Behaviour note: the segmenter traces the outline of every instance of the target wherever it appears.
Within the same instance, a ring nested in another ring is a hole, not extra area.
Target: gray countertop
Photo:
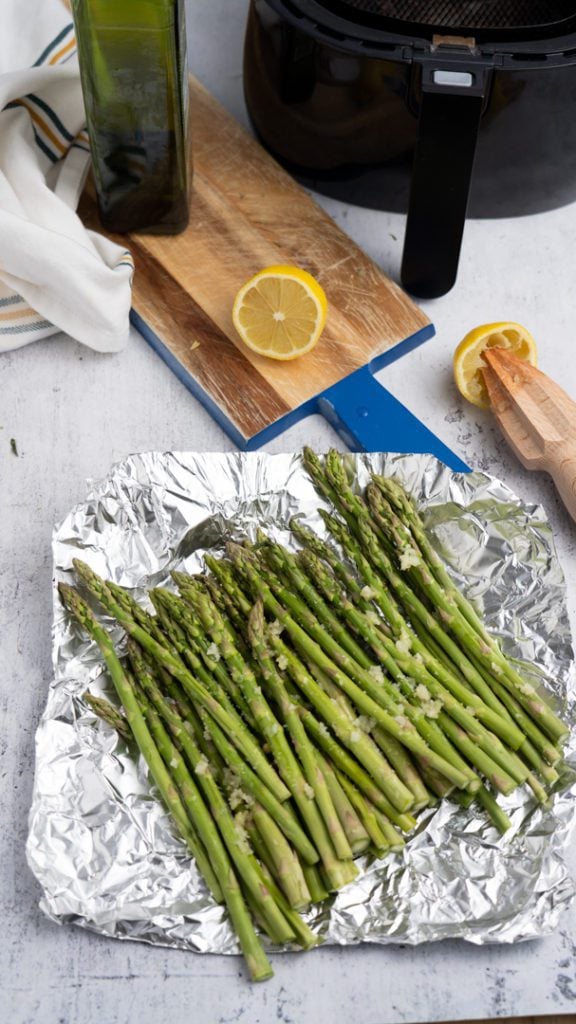
[[[510,947],[476,947],[455,941],[418,947],[325,948],[305,956],[287,955],[274,957],[275,979],[259,987],[249,986],[238,958],[194,955],[105,939],[71,927],[59,928],[43,918],[37,907],[40,892],[25,863],[26,818],[31,796],[35,731],[50,681],[51,529],[85,493],[85,478],[103,476],[112,462],[130,452],[150,449],[231,450],[231,442],[135,332],[125,352],[115,356],[100,356],[61,336],[0,357],[0,666],[2,774],[0,864],[4,940],[0,945],[1,1018],[13,1024],[148,1024],[198,1022],[205,1024],[303,1024],[322,1019],[344,1024],[382,1024],[576,1012],[576,909],[565,914],[554,937]],[[461,401],[451,380],[451,355],[458,340],[473,324],[500,319],[518,320],[531,327],[538,341],[542,367],[576,397],[574,258],[576,206],[519,220],[469,222],[458,287],[450,295],[425,307],[437,326],[437,337],[379,374],[385,385],[473,466],[499,476],[529,503],[542,503],[551,521],[568,581],[573,622],[576,593],[574,528],[546,476],[524,472],[507,448],[490,416]],[[234,114],[245,120],[241,84],[241,52],[246,0],[189,0],[191,68]],[[402,234],[402,217],[345,207],[333,201],[320,200],[337,220],[391,275],[397,276]],[[273,452],[292,450],[307,442],[321,449],[339,441],[322,420],[313,416],[267,446]]]

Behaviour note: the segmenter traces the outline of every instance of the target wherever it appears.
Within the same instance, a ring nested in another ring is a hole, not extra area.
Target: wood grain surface
[[[446,1022],[446,1024],[496,1024],[531,1024],[576,1024],[576,1014],[572,1013],[542,1016],[512,1017],[484,1018],[480,1020],[472,1020],[456,1022]]]
[[[486,363],[482,370],[485,384],[489,394],[492,410],[510,446],[526,469],[546,472],[550,474],[570,515],[576,522],[576,402],[551,378],[507,349],[495,347],[486,349],[484,355]]]
[[[186,231],[174,238],[138,234],[117,239],[130,248],[136,262],[133,307],[184,369],[216,403],[246,440],[429,324],[428,318],[360,249],[195,79],[191,79],[194,173],[190,224]],[[282,263],[296,264],[308,270],[323,284],[329,300],[329,316],[323,336],[313,352],[292,363],[276,362],[259,356],[244,347],[233,328],[231,313],[234,297],[241,285],[262,267]],[[85,196],[80,210],[85,221],[99,229],[94,201]]]

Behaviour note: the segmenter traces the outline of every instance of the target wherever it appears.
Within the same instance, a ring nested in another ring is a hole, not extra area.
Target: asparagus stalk
[[[129,742],[133,737],[130,727],[124,715],[106,699],[95,696],[88,691],[83,694],[83,699],[95,714],[119,735],[124,741]]]
[[[428,713],[436,715],[441,724],[445,718],[444,712],[433,707],[432,695],[440,698],[440,706],[445,706],[451,715],[471,734],[475,737],[483,748],[506,769],[510,768],[511,755],[504,749],[496,738],[487,733],[466,708],[460,704],[430,676],[414,658],[408,668],[415,680],[405,674],[396,662],[392,653],[406,665],[406,659],[395,649],[394,642],[385,637],[378,639],[370,622],[366,621],[364,635],[372,644],[382,663],[398,684],[402,694],[410,702],[403,707],[403,711],[435,752],[443,757],[468,777],[468,786],[474,789],[479,788],[480,782],[450,743],[436,721],[428,717]],[[393,699],[399,696],[391,684],[379,669],[372,668],[373,686],[378,686]],[[423,807],[425,792],[421,785],[414,796]],[[316,569],[319,584],[323,586],[324,580],[322,570],[319,564]],[[518,762],[516,767],[521,776],[520,782],[527,776]],[[409,772],[411,768],[410,761],[405,761],[405,769]],[[429,684],[432,692],[422,685],[423,679]],[[424,702],[420,701],[419,692],[423,688]],[[343,609],[347,607],[344,599],[341,603]],[[380,676],[377,680],[374,673],[380,671]],[[414,684],[420,680],[420,688]],[[380,693],[380,702],[384,703]],[[387,645],[391,643],[391,651]]]
[[[326,476],[336,496],[336,506],[343,510],[367,551],[370,561],[389,583],[411,615],[417,617],[457,664],[474,687],[484,689],[484,680],[468,657],[438,624],[434,618],[396,570],[380,544],[370,516],[366,507],[350,489],[338,452],[331,451],[326,458]],[[454,602],[447,597],[429,572],[421,574],[422,587],[434,606],[439,604],[444,620],[463,645],[465,651],[475,655],[488,671],[512,691],[518,700],[542,726],[553,740],[561,740],[567,735],[568,729],[542,700],[533,686],[522,678],[507,661],[495,644],[495,649],[485,646],[458,610]],[[419,565],[418,554],[413,547],[407,549],[408,561],[412,567],[415,559]],[[496,700],[491,693],[490,700]]]
[[[307,725],[314,730],[313,734],[323,745],[343,769],[347,771],[350,777],[355,778],[374,803],[379,805],[382,810],[395,819],[404,830],[409,831],[416,825],[415,819],[405,814],[399,814],[374,784],[367,773],[331,738],[326,728],[307,712]],[[224,568],[222,563],[214,559],[206,559],[244,615],[249,611],[249,603],[237,586],[236,582],[229,567]],[[305,733],[297,731],[293,738],[298,750],[304,749]],[[294,707],[285,691],[280,697],[294,714]],[[300,524],[297,524],[295,532],[299,533],[301,539],[308,535],[308,531],[299,530]],[[268,657],[268,674],[277,675]],[[353,586],[358,586],[351,576]],[[299,707],[300,714],[304,713],[304,709]],[[256,605],[252,615],[258,610]],[[316,536],[310,533],[310,539]],[[262,615],[261,606],[258,614]],[[341,693],[340,699],[345,698]],[[394,742],[390,736],[390,743]]]
[[[210,576],[205,579],[205,585],[210,596],[213,602],[219,609],[222,615],[228,618],[231,624],[235,629],[237,636],[241,636],[245,627],[245,620],[237,607],[223,588],[214,577]],[[185,597],[186,589],[184,586],[183,595]]]
[[[360,612],[342,594],[339,598],[332,596],[346,620],[370,646],[383,666],[395,681],[405,696],[410,697],[414,688],[410,680],[426,688],[432,696],[440,699],[442,703],[464,728],[477,732],[479,722],[492,729],[515,747],[524,739],[517,727],[492,710],[473,692],[447,674],[448,687],[437,681],[417,651],[410,653],[411,638],[407,631],[403,638],[395,641],[381,633],[374,624],[371,617]],[[318,559],[309,555],[306,560],[309,573],[317,580],[318,585],[327,596],[333,595],[328,574]],[[468,709],[471,709],[478,722],[473,722]]]
[[[248,833],[258,859],[261,863],[255,862],[255,868],[259,872],[262,882],[268,889],[288,921],[294,932],[298,943],[303,949],[308,950],[322,943],[324,939],[315,935],[298,914],[291,907],[276,881],[272,867],[272,862],[259,834],[249,816],[244,821],[241,816],[237,816],[238,824],[246,829]],[[307,871],[317,874],[317,868],[303,865],[302,869],[305,876]],[[325,899],[328,895],[324,890],[320,899]],[[320,901],[312,899],[313,903]],[[322,891],[317,887],[316,892]]]
[[[344,884],[341,866],[335,854],[334,845],[331,838],[336,827],[336,812],[323,776],[317,769],[314,750],[301,723],[296,706],[288,694],[283,679],[271,657],[265,636],[265,623],[262,603],[258,601],[251,610],[248,622],[248,634],[256,658],[260,666],[264,680],[281,713],[304,772],[295,771],[292,791],[300,812],[322,861],[331,888],[338,889]]]
[[[414,797],[413,813],[415,813],[428,805],[429,801],[429,793],[418,771],[405,748],[387,732],[379,727],[372,729],[371,735],[377,745],[400,777],[404,780]]]
[[[338,779],[347,796],[358,814],[363,825],[366,830],[375,849],[379,855],[389,852],[390,845],[381,828],[375,808],[370,807],[369,803],[350,781],[347,776],[341,774]]]
[[[275,866],[280,885],[292,909],[299,910],[306,908],[310,902],[310,894],[297,856],[274,821],[260,804],[256,803],[251,807],[251,815]]]
[[[366,546],[372,562],[387,579],[392,582],[399,594],[412,612],[420,610],[419,626],[434,633],[433,616],[426,617],[427,613],[424,607],[406,586],[403,591],[404,582],[395,574],[392,566],[384,551],[375,544],[376,531],[367,509],[358,497],[353,494],[350,488],[337,453],[330,453],[326,460],[325,485],[322,489],[322,493],[330,495],[347,519],[349,526],[357,532]],[[544,798],[544,791],[533,775],[527,772],[524,764],[500,744],[492,745],[494,737],[484,732],[479,739],[485,753],[490,756],[517,781],[527,780],[540,800]],[[429,580],[430,573],[426,570],[420,574],[423,589],[430,583],[427,595],[439,605],[445,619],[452,623],[453,601],[439,593],[437,582],[433,579]],[[410,554],[410,565],[406,567],[413,573],[418,572],[413,566],[418,566],[422,560],[420,552],[409,545],[408,539],[409,534],[397,520],[396,547]],[[509,730],[512,725],[512,717],[508,711],[493,693],[493,688],[487,685],[483,695],[503,712],[498,727],[495,720],[492,724],[494,729],[504,735],[502,721],[506,720],[508,724],[504,725],[504,729]],[[456,609],[457,634],[463,642],[474,643],[473,631],[469,630],[469,625]],[[376,526],[383,527],[383,520],[379,510],[380,494],[373,488],[368,491],[372,499],[372,511],[377,521]],[[457,660],[458,648],[440,629],[435,635],[441,642],[444,634],[443,645]],[[476,689],[481,690],[482,678],[483,673],[477,671],[473,663],[465,660],[464,672],[468,667],[468,677],[470,681],[476,671]],[[453,706],[450,713],[474,735],[475,730],[463,718],[460,711],[456,717],[457,706]],[[339,527],[332,530],[343,545],[348,545],[348,551],[353,544]],[[385,608],[396,628],[401,624],[398,618],[394,624],[394,617],[397,613],[397,608],[392,604],[392,610]],[[531,705],[530,710],[545,719],[549,710]],[[526,741],[523,735],[517,730],[516,746],[524,745]],[[463,736],[459,731],[450,730],[453,737],[462,745]],[[316,479],[322,476],[322,469],[316,459],[314,471]],[[554,723],[548,715],[548,734],[554,734]],[[533,749],[528,745],[527,753],[534,762]],[[446,665],[436,666],[431,667],[440,675],[438,668],[446,669]],[[560,731],[566,728],[556,719],[556,725]],[[383,530],[384,540],[390,542],[390,538]],[[490,662],[490,667],[494,672],[494,663]],[[338,525],[329,521],[329,527]],[[385,595],[384,602],[389,601],[389,597]],[[529,692],[524,685],[525,696]],[[461,660],[458,665],[463,668]],[[501,656],[504,664],[507,661]],[[409,600],[410,595],[414,601]]]
[[[421,738],[411,722],[402,713],[399,707],[396,714],[389,713],[347,675],[306,632],[284,608],[276,598],[269,587],[261,578],[255,567],[242,549],[232,544],[230,548],[235,564],[251,585],[255,594],[261,597],[266,608],[284,625],[292,640],[305,656],[311,659],[347,693],[363,713],[372,717],[413,752],[422,756],[439,771],[461,788],[465,788],[468,783],[467,777],[458,769],[432,750]],[[355,676],[361,678],[367,689],[374,691],[374,681],[368,672],[356,665],[343,651],[338,660],[351,669]],[[295,671],[294,656],[284,650],[284,646],[278,638],[275,643],[276,648],[280,643],[282,649],[279,653],[284,655],[291,666],[291,673]],[[357,738],[351,738],[356,745],[355,752],[360,761],[365,755],[365,743],[361,744]],[[351,742],[350,730],[347,726],[341,737],[346,744]],[[406,810],[411,805],[410,801],[397,809]],[[332,646],[330,639],[326,633],[326,646]],[[333,709],[324,705],[329,715]]]
[[[164,668],[178,680],[193,702],[202,705],[218,723],[264,782],[281,801],[289,797],[288,791],[248,730],[240,717],[231,716],[194,676],[188,671],[179,658],[175,657],[167,647],[159,643],[132,619],[113,598],[105,583],[84,563],[79,560],[74,560],[74,567],[92,594],[101,604],[160,666]]]
[[[167,770],[165,763],[154,741],[131,685],[115,652],[111,640],[80,596],[73,588],[60,584],[59,591],[65,605],[99,646],[135,739],[166,805],[195,859],[199,844],[190,825],[187,812]],[[254,981],[267,980],[273,973],[246,909],[240,888],[222,844],[201,799],[193,802],[188,811],[193,813],[210,859],[213,894],[225,900],[251,976]]]
[[[487,813],[490,819],[497,829],[503,834],[512,827],[512,823],[510,819],[503,809],[499,806],[496,800],[484,785],[476,794],[476,798]]]
[[[369,774],[365,770],[333,737],[324,723],[320,721],[306,708],[300,707],[299,712],[307,732],[313,737],[319,747],[326,753],[337,768],[355,783],[356,787],[367,796],[371,803],[384,813],[405,832],[410,832],[417,824],[416,819],[411,815],[399,812],[376,785]]]
[[[489,648],[500,658],[504,658],[506,672],[519,686],[524,683],[522,677],[505,657],[496,638],[488,631],[472,604],[456,586],[445,566],[429,539],[415,504],[397,481],[374,474],[373,482],[385,500],[390,513],[394,509],[398,516],[390,516],[393,525],[397,528],[404,524],[412,535],[413,540],[428,568],[444,593],[451,596],[460,613],[485,644]],[[387,511],[386,506],[382,509],[374,491],[369,487],[367,494],[371,506],[381,511]],[[510,712],[510,705],[500,692],[495,688],[498,695]]]
[[[429,802],[428,794],[414,767],[407,750],[392,736],[369,719],[363,720],[358,718],[353,706],[344,693],[312,662],[308,662],[308,669],[322,688],[342,710],[347,716],[351,723],[367,731],[384,756],[384,760],[413,794],[414,802],[411,809],[414,814]],[[468,773],[468,766],[459,758],[461,769]]]
[[[236,683],[246,696],[252,713],[262,734],[266,740],[276,760],[280,772],[283,777],[292,780],[297,769],[296,763],[281,726],[266,699],[251,667],[236,647],[216,607],[199,595],[198,608],[204,628],[209,632],[222,654]]]
[[[412,536],[428,566],[438,582],[446,592],[452,595],[460,610],[471,626],[484,641],[491,645],[493,640],[470,601],[458,590],[448,572],[444,563],[437,553],[428,536],[416,505],[397,480],[373,474],[371,480],[411,532]]]
[[[328,630],[342,649],[364,668],[370,669],[374,663],[322,598],[309,579],[299,566],[295,556],[280,546],[268,542],[259,548],[270,569],[286,580],[301,597],[307,608],[311,610],[319,623]],[[300,601],[296,606],[301,608]]]
[[[437,798],[430,802],[437,803],[439,799],[443,799],[449,796],[454,792],[455,786],[438,773],[419,763],[419,767],[428,790]],[[466,802],[470,798],[469,802],[472,802],[475,792],[458,790],[455,795],[459,802]],[[476,793],[481,786],[481,782],[475,791]]]
[[[419,585],[434,607],[439,609],[444,623],[457,638],[469,655],[473,655],[488,671],[514,693],[521,704],[542,723],[543,727],[554,740],[562,740],[567,736],[568,729],[542,700],[533,686],[520,676],[503,654],[495,640],[487,635],[487,640],[479,636],[460,609],[452,591],[446,592],[423,562],[422,555],[391,508],[387,506],[380,491],[376,487],[367,489],[373,501],[372,510],[377,526],[392,533],[395,545],[403,552],[410,555],[409,575],[417,579]],[[380,561],[383,570],[386,563],[388,579],[406,603],[408,589],[392,570],[390,560],[384,558],[381,551]],[[416,603],[412,600],[411,608],[423,622]]]
[[[202,637],[208,643],[211,637],[206,637],[202,625],[202,618],[199,612],[199,606],[203,600],[207,602],[208,606],[217,610],[231,639],[244,657],[250,656],[244,637],[245,622],[240,622],[236,625],[225,608],[220,607],[224,597],[228,599],[228,595],[221,591],[217,583],[213,578],[199,575],[191,576],[176,572],[172,572],[172,577],[177,584],[181,592],[184,605],[196,628],[195,639],[197,644]],[[219,600],[214,600],[212,592],[216,587]],[[232,608],[233,613],[237,620],[236,609]]]
[[[329,893],[323,881],[321,871],[316,865],[309,865],[303,864],[303,871],[310,894],[312,903],[317,903],[321,902],[328,897]]]
[[[403,643],[409,644],[415,652],[422,657],[426,668],[444,684],[447,689],[459,696],[459,692],[454,690],[455,679],[444,663],[437,659],[411,630],[399,609],[394,597],[384,585],[374,563],[380,560],[380,549],[371,531],[364,529],[362,539],[368,543],[372,559],[367,558],[360,545],[342,523],[332,515],[320,510],[321,515],[331,533],[355,562],[359,571],[389,623],[395,637]],[[441,647],[445,647],[456,666],[484,704],[501,716],[505,727],[509,726],[506,716],[498,699],[480,674],[458,647],[445,633],[419,599],[406,586],[407,602],[415,604],[420,614],[415,616]],[[518,729],[515,742],[509,738],[509,742],[517,747],[521,744],[523,737]],[[499,727],[495,721],[490,725],[494,732]]]
[[[314,555],[323,562],[327,563],[334,574],[343,586],[344,593],[348,595],[358,609],[364,612],[374,611],[370,600],[363,596],[363,587],[346,567],[337,553],[330,545],[323,541],[301,523],[295,516],[290,522],[290,527],[296,538],[302,543],[305,551],[300,554],[309,554]]]
[[[350,801],[340,783],[333,767],[320,752],[315,752],[319,765],[338,815],[354,856],[361,854],[366,850],[370,842],[370,838],[359,817],[354,807]]]
[[[204,557],[207,566],[211,569],[223,590],[246,621],[250,613],[252,607],[252,603],[240,588],[234,574],[232,564],[223,559],[217,559],[209,555]]]
[[[404,849],[406,844],[404,839],[391,822],[387,819],[385,815],[380,812],[376,809],[374,810],[383,835],[389,845],[390,852],[399,852]]]
[[[353,662],[344,663],[350,675],[353,663],[369,671],[375,665],[361,648],[350,637],[338,619],[324,602],[309,580],[295,564],[294,558],[277,545],[268,544],[264,547],[269,563],[286,575],[318,619],[329,631],[328,635],[330,642],[326,648],[335,658],[338,646],[352,657]],[[521,762],[515,759],[482,728],[469,712],[432,678],[426,678],[434,694],[440,697],[447,711],[478,743],[484,752],[518,781],[524,781],[528,774]],[[408,706],[403,710],[433,750],[452,761],[445,737],[440,733],[417,711]],[[309,633],[322,643],[323,631],[315,629],[315,625],[303,612],[298,601],[295,597],[290,603],[291,608],[307,628]],[[359,674],[354,676],[372,696],[385,706],[384,697],[373,684],[370,689]],[[381,650],[386,667],[393,670],[393,660],[377,639],[377,646]],[[416,797],[421,807],[427,803],[427,795],[421,783]],[[415,706],[420,702],[405,677],[408,692],[404,693]],[[382,684],[392,701],[398,696],[383,678]],[[284,604],[289,600],[284,590],[275,588],[278,595],[282,592]],[[406,768],[412,767],[412,776],[417,775],[407,758],[404,762]],[[421,668],[415,659],[411,659],[414,668]],[[394,712],[394,705],[388,704],[389,709]],[[473,761],[479,768],[477,756]],[[473,749],[467,744],[468,753]],[[455,764],[461,768],[461,761]],[[369,627],[372,636],[374,631]]]
[[[290,906],[280,889],[276,886],[270,873],[265,866],[261,866],[261,875],[263,883],[268,887],[292,928],[295,934],[296,940],[301,947],[305,950],[311,949],[323,943],[324,939],[320,936],[315,935],[309,927],[295,911]]]
[[[492,783],[499,791],[506,795],[510,794],[518,784],[515,779],[507,772],[477,744],[476,740],[472,738],[454,721],[445,715],[442,725],[449,737],[462,752]]]
[[[240,713],[253,729],[254,723],[247,701],[226,670],[218,655],[214,657],[212,646],[203,629],[195,620],[188,606],[174,594],[160,590],[153,590],[150,595],[167,636],[176,647],[189,668],[210,693],[235,717]]]
[[[324,468],[313,454],[306,450],[305,463],[318,489],[323,496],[329,496],[334,506],[344,517],[353,535],[360,541],[370,561],[389,583],[409,609],[424,625],[455,662],[464,675],[491,706],[499,710],[498,702],[464,654],[439,625],[423,604],[404,583],[380,545],[374,522],[366,505],[351,489],[338,452],[332,450],[326,457]],[[381,606],[396,635],[403,636],[403,617],[393,596],[378,593],[385,603]],[[327,523],[332,533],[334,526],[341,526],[330,516]],[[352,556],[358,565],[358,556],[354,552]],[[321,511],[325,521],[327,514]]]
[[[210,765],[195,745],[191,736],[181,724],[175,728],[171,728],[175,743],[171,740],[160,719],[159,709],[165,713],[165,704],[150,674],[144,671],[137,678],[141,686],[140,697],[151,730],[165,752],[165,759],[173,771],[176,780],[196,788],[180,752],[183,751],[197,778],[230,857],[247,891],[255,902],[264,921],[269,925],[278,941],[290,941],[294,934],[268,891],[262,887],[253,867],[247,842],[239,831],[233,816],[213,776]],[[140,670],[144,662],[136,657],[136,664]]]
[[[314,850],[310,851],[310,844],[290,808],[275,797],[242,759],[214,720],[206,713],[201,710],[202,724],[209,734],[225,765],[237,776],[239,781],[248,793],[262,804],[284,834],[293,842],[297,849],[302,846],[303,854],[313,858],[309,863],[315,863],[319,857]],[[129,654],[137,677],[146,690],[177,741],[181,742],[187,755],[195,756],[196,749],[193,736],[184,736],[185,723],[165,699],[156,684],[136,644],[129,640],[128,645]]]
[[[216,901],[222,902],[222,890],[203,849],[202,842],[193,826],[197,826],[197,808],[194,803],[185,805],[172,781],[151,735],[137,701],[128,677],[114,649],[111,639],[75,589],[61,582],[58,587],[63,604],[97,644],[101,651],[119,699],[124,709],[127,724],[146,762],[166,806],[204,877]],[[189,813],[193,815],[191,824]]]
[[[537,750],[541,752],[543,757],[550,766],[556,764],[561,760],[562,756],[560,752],[527,713],[511,693],[498,680],[492,679],[492,685],[495,692],[517,725]],[[519,749],[522,753],[526,739]],[[479,671],[483,672],[482,666],[477,665]]]
[[[218,847],[218,837],[207,809],[204,805],[199,791],[190,775],[184,762],[177,749],[163,728],[155,711],[141,700],[131,676],[127,674],[127,679],[135,694],[149,728],[153,740],[173,780],[191,820],[200,829],[205,842],[196,855],[199,869],[203,873],[207,870],[209,879],[215,879],[220,895],[222,890],[212,867],[211,858],[221,856],[222,852]],[[222,902],[222,895],[217,902]]]

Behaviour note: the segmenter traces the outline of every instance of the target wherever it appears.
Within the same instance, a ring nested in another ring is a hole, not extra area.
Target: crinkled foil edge
[[[103,575],[129,587],[144,602],[147,588],[169,584],[171,569],[200,570],[205,551],[220,553],[227,538],[252,535],[259,526],[290,547],[295,547],[287,523],[295,513],[322,536],[326,532],[316,509],[322,504],[303,469],[300,455],[149,453],[131,456],[115,465],[105,479],[91,484],[86,500],[75,507],[53,532],[54,571],[53,678],[36,739],[36,769],[27,846],[28,863],[43,889],[40,907],[53,921],[74,923],[102,934],[205,952],[239,952],[224,909],[215,905],[149,784],[143,761],[89,711],[81,696],[87,688],[114,698],[98,650],[70,620],[58,601],[56,582],[72,579],[71,560],[79,555]],[[359,879],[306,916],[327,943],[418,943],[458,937],[477,944],[517,942],[551,933],[576,890],[564,861],[573,828],[576,788],[573,783],[558,789],[549,808],[538,807],[524,786],[502,802],[513,822],[513,830],[501,838],[474,806],[466,811],[447,801],[423,814],[404,851],[375,862],[363,861]],[[530,677],[547,691],[572,727],[576,719],[574,662],[563,575],[556,556],[552,532],[541,507],[524,505],[503,483],[482,473],[455,474],[431,456],[372,454],[345,456],[358,488],[366,484],[371,470],[399,477],[418,501],[434,541],[456,579],[481,610],[511,657],[522,660]],[[573,727],[565,753],[572,772],[576,767]],[[113,629],[121,649],[121,631]]]

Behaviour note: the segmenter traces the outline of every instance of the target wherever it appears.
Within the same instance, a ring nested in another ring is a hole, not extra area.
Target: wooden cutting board
[[[425,314],[387,277],[196,80],[191,80],[194,173],[190,223],[185,233],[171,237],[134,234],[116,239],[131,250],[135,263],[132,323],[242,449],[255,449],[298,420],[316,411],[325,416],[353,449],[432,452],[456,469],[467,468],[448,448],[373,379],[372,373],[432,336],[435,330]],[[260,357],[243,346],[233,327],[231,312],[235,293],[249,277],[265,266],[282,263],[297,264],[312,273],[322,283],[330,303],[325,333],[312,353],[286,364]],[[94,200],[85,195],[80,212],[86,223],[100,230]]]

